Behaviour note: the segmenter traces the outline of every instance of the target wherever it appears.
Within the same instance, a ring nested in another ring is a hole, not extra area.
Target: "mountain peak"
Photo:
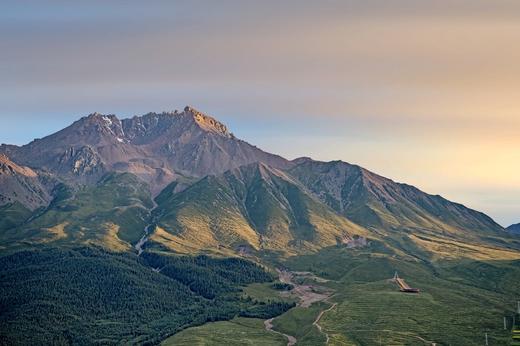
[[[113,121],[118,119],[116,115],[112,114],[103,114],[98,112],[95,112],[91,113],[87,116],[84,118],[92,120],[94,119],[97,120],[101,120],[107,122],[113,122]]]
[[[304,156],[303,157],[299,157],[295,159],[294,158],[291,162],[297,165],[301,164],[302,163],[315,161],[310,157]]]
[[[81,132],[84,134],[85,130],[86,132],[92,131],[91,135],[95,133],[103,134],[108,136],[107,138],[113,137],[113,140],[123,143],[124,141],[124,133],[122,129],[122,123],[116,115],[112,114],[105,114],[94,112],[76,122],[73,126],[76,125],[76,128],[82,128]]]
[[[234,137],[229,131],[226,126],[214,118],[202,112],[201,112],[190,106],[186,106],[184,109],[184,113],[193,117],[194,120],[200,128],[206,131],[214,133],[230,138]]]

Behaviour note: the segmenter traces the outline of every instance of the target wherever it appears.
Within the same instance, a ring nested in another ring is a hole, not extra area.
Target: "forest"
[[[48,248],[25,250],[0,257],[0,344],[90,344],[97,343],[110,344],[131,343],[156,344],[182,329],[210,321],[229,320],[236,316],[269,318],[289,310],[293,305],[277,301],[265,303],[241,296],[243,286],[252,283],[273,281],[273,276],[260,266],[252,262],[236,258],[213,258],[206,256],[167,256],[145,252],[140,258],[133,254],[108,252],[99,248],[81,247],[71,249]]]

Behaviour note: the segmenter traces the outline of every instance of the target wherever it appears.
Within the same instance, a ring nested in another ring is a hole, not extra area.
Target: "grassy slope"
[[[302,187],[281,172],[259,164],[255,164],[239,168],[216,177],[206,177],[179,194],[161,194],[157,200],[160,206],[156,211],[159,216],[159,228],[171,235],[163,234],[151,239],[167,248],[177,251],[189,251],[222,247],[235,250],[242,245],[254,249],[274,249],[294,252],[298,249],[303,250],[316,250],[322,246],[329,246],[335,244],[343,238],[357,234],[366,236],[368,231],[354,224],[345,218],[338,215],[330,208],[308,195]]]
[[[235,318],[234,320],[221,322],[209,323],[202,326],[187,329],[165,340],[161,345],[168,346],[193,346],[216,345],[243,346],[249,345],[254,346],[260,345],[267,346],[283,346],[287,344],[286,340],[282,335],[266,331],[264,327],[264,321],[259,319],[241,318]]]
[[[311,305],[309,308],[296,307],[279,317],[273,320],[273,326],[275,330],[296,337],[298,345],[319,345],[325,343],[325,336],[319,332],[313,324],[320,311],[327,308],[331,305],[329,304],[322,302]]]
[[[327,248],[317,254],[295,256],[286,261],[282,260],[275,266],[285,265],[293,270],[313,272],[332,281],[322,284],[334,289],[336,293],[331,299],[337,306],[322,317],[320,324],[330,338],[329,345],[385,345],[427,345],[432,342],[442,345],[474,345],[482,342],[484,333],[488,333],[492,345],[507,345],[511,333],[502,329],[502,316],[512,317],[518,295],[520,276],[520,260],[481,261],[467,258],[433,261],[401,256],[393,249],[380,243],[374,243],[368,248],[355,250],[336,247]],[[299,345],[324,345],[325,337],[312,323],[320,311],[329,307],[329,303],[317,303],[306,309],[298,307],[274,319],[273,323],[275,330],[297,337]],[[211,333],[226,333],[232,326],[225,324],[200,327],[196,330],[187,330],[179,340],[186,342],[192,338],[204,345],[217,345],[210,337]],[[240,345],[241,340],[247,340],[262,332],[263,326],[258,324],[255,329],[242,330],[240,334],[230,333],[226,336],[230,344]],[[254,284],[246,288],[245,293],[267,300],[278,295],[265,284]],[[422,292],[417,295],[400,293],[395,283],[390,281],[396,271],[413,287],[418,287]],[[422,256],[429,255],[423,251]]]
[[[32,211],[28,209],[18,202],[15,202],[0,206],[0,230],[8,230],[16,227],[20,225],[32,215]]]
[[[280,300],[290,302],[297,302],[293,299],[288,297],[281,297],[280,294],[281,290],[277,290],[272,287],[273,283],[255,283],[248,286],[244,288],[244,297],[250,297],[253,299],[261,301],[267,301],[275,299],[276,300]]]
[[[242,214],[229,188],[213,177],[207,177],[180,193],[158,200],[162,203],[156,212],[161,215],[159,226],[168,231],[180,242],[197,249],[210,248],[217,248],[219,244],[227,244],[233,247],[245,244],[249,244],[257,248],[259,244],[258,236],[250,226]]]
[[[468,260],[429,264],[424,262],[405,260],[382,253],[372,253],[342,249],[329,249],[318,255],[294,258],[288,263],[290,267],[300,270],[313,270],[330,279],[335,280],[328,283],[338,292],[332,299],[338,303],[338,307],[326,314],[320,323],[331,337],[331,344],[340,344],[350,342],[365,345],[378,344],[381,337],[383,344],[399,344],[418,345],[422,344],[420,338],[441,344],[472,345],[482,341],[483,333],[488,331],[491,339],[500,344],[505,344],[509,333],[502,331],[502,317],[506,314],[511,314],[514,307],[511,303],[517,297],[518,283],[520,279],[520,261],[479,262]],[[394,283],[387,281],[393,276],[395,269],[411,286],[420,288],[422,292],[418,295],[401,294]]]

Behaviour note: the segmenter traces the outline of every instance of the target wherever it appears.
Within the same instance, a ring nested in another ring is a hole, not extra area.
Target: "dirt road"
[[[292,346],[296,344],[297,340],[295,337],[273,330],[273,326],[272,322],[274,318],[272,318],[265,321],[264,322],[264,323],[266,330],[271,332],[279,334],[287,338],[288,340],[287,346]]]
[[[319,322],[324,314],[327,312],[331,311],[333,309],[337,306],[337,303],[334,303],[332,306],[325,310],[322,310],[319,314],[316,319],[313,323],[321,333],[323,333],[326,337],[326,344],[330,343],[329,342],[329,335],[326,333],[322,331],[322,327],[319,324]]]

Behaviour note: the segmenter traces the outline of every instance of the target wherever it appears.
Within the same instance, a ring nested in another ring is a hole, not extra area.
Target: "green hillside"
[[[316,250],[323,246],[335,245],[356,235],[368,236],[368,231],[338,215],[334,211],[305,192],[299,184],[284,173],[262,164],[253,164],[229,171],[222,175],[206,177],[182,192],[168,195],[162,194],[158,197],[159,206],[156,210],[158,221],[158,230],[151,240],[175,251],[197,251],[203,249],[218,249],[219,247],[234,251],[241,247],[246,247],[253,250],[268,249],[288,251],[297,251]]]
[[[267,345],[286,345],[288,339],[277,341],[271,339],[277,332],[293,336],[297,339],[296,345],[325,345],[328,336],[328,345],[430,345],[434,342],[438,345],[481,345],[486,332],[491,345],[508,345],[511,338],[511,330],[503,330],[503,316],[507,317],[510,326],[518,297],[518,284],[520,280],[520,261],[477,261],[468,259],[439,261],[431,261],[424,258],[413,259],[401,256],[385,245],[375,243],[363,249],[347,249],[343,247],[330,247],[314,254],[294,256],[271,265],[298,272],[312,272],[323,278],[319,283],[307,278],[300,284],[325,286],[334,292],[328,301],[315,303],[307,308],[299,306],[273,319],[274,331],[266,335],[264,325],[251,322],[246,328],[241,321],[210,324],[195,328],[190,328],[166,340],[165,344],[185,344],[191,340],[198,345],[216,345],[225,337],[229,345],[248,345],[259,341],[259,336],[265,339]],[[421,289],[419,294],[402,293],[392,279],[396,271],[409,285]],[[251,290],[265,299],[270,295],[274,298],[281,294],[254,286]],[[316,326],[314,321],[324,312],[319,321],[321,332]]]
[[[29,244],[51,243],[55,245],[60,244],[93,244],[120,251],[130,249],[132,244],[137,242],[142,235],[145,226],[149,223],[150,215],[149,211],[153,206],[148,186],[134,175],[126,173],[112,173],[105,176],[95,186],[82,186],[76,189],[63,185],[58,186],[54,192],[56,197],[47,208],[39,211],[28,220],[17,227],[2,228],[0,239],[1,243],[11,246],[25,246]]]
[[[30,210],[18,202],[13,202],[15,203],[10,203],[0,206],[0,230],[4,231],[12,229],[22,224],[33,215],[33,211]]]

